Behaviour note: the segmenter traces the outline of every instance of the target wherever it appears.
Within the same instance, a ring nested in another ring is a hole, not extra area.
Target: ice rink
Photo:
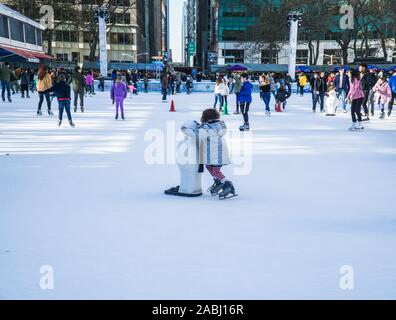
[[[76,128],[69,127],[66,120],[60,129],[55,116],[36,117],[37,94],[28,100],[15,96],[12,104],[0,102],[0,299],[322,299],[396,299],[396,115],[381,121],[377,117],[367,124],[365,132],[348,132],[350,114],[339,114],[335,117],[326,117],[321,113],[312,114],[310,95],[290,98],[286,112],[265,118],[263,104],[256,93],[251,110],[251,133],[240,133],[241,115],[223,116],[229,128],[229,144],[236,165],[225,168],[226,175],[234,182],[239,197],[223,201],[208,196],[192,199],[169,197],[163,194],[164,190],[178,184],[178,168],[172,161],[175,130],[186,120],[199,120],[201,111],[213,105],[213,94],[173,95],[177,112],[169,113],[169,104],[162,104],[159,93],[142,94],[126,101],[126,121],[114,121],[114,108],[106,91],[86,100],[86,113],[73,114]],[[147,137],[163,132],[165,151],[164,164],[151,164],[144,155],[151,143]],[[45,291],[40,286],[41,266],[49,266],[53,269],[54,289]],[[345,278],[339,269],[348,266],[354,290],[344,290],[340,284]],[[205,191],[212,183],[209,174],[205,172],[203,182]],[[232,94],[229,109],[234,112],[235,98]],[[57,102],[53,101],[53,110],[57,112]]]

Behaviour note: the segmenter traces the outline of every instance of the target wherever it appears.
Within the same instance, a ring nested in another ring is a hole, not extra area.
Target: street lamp
[[[302,13],[297,11],[293,11],[289,13],[287,18],[288,22],[288,26],[290,29],[290,38],[289,43],[290,41],[289,47],[290,45],[289,54],[289,63],[288,70],[291,77],[294,81],[295,77],[297,52],[297,47],[298,29],[301,25],[302,19]]]

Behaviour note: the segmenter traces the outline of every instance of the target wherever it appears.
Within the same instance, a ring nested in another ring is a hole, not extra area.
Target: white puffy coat
[[[217,120],[212,122],[204,123],[199,130],[199,152],[200,164],[209,165],[219,166],[228,165],[231,163],[228,148],[227,143],[224,137],[227,132],[227,128],[224,121]]]

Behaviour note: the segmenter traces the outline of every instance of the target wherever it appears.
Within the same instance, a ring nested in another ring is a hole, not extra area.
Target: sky
[[[170,49],[172,49],[173,61],[176,62],[181,62],[182,58],[181,48],[182,44],[182,16],[183,4],[186,0],[169,0],[170,6],[169,14],[170,16]]]

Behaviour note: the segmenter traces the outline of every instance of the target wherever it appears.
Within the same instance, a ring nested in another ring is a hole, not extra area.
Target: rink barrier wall
[[[200,82],[194,82],[192,92],[203,93],[214,93],[215,89],[215,82],[205,81]],[[161,83],[157,80],[150,80],[148,88],[149,92],[161,92]],[[112,80],[105,80],[105,91],[110,91],[112,83]],[[259,93],[260,91],[258,82],[252,82],[254,89],[253,89],[255,93]],[[138,91],[144,91],[144,85],[143,81],[139,81],[138,86]],[[297,92],[297,86],[294,82],[292,85],[292,92],[295,93]],[[181,92],[185,93],[187,92],[185,84],[181,84]],[[95,89],[96,91],[99,85],[99,80],[95,80]],[[307,92],[311,92],[309,85],[307,85],[304,91]]]

